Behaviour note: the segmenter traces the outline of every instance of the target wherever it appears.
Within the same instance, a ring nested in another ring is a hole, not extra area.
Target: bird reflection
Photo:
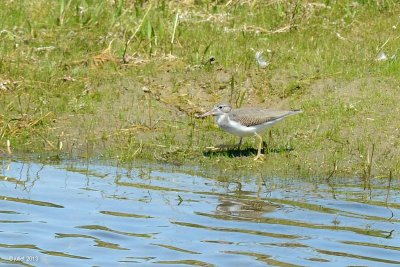
[[[221,215],[255,219],[256,218],[260,218],[266,213],[272,212],[281,206],[270,202],[264,198],[263,199],[260,195],[262,191],[262,179],[263,178],[259,177],[258,182],[258,188],[256,197],[252,196],[255,192],[243,191],[240,182],[238,185],[234,195],[224,195],[219,198],[220,204],[217,205],[216,210],[216,214]]]

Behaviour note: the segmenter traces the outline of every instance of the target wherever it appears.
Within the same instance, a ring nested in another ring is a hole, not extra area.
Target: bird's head
[[[203,118],[209,116],[218,116],[231,112],[232,108],[231,105],[227,104],[219,104],[215,106],[214,107],[214,108],[207,112],[199,116],[199,118]]]

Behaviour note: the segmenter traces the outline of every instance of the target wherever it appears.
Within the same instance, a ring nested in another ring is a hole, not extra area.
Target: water
[[[187,266],[393,266],[400,265],[400,191],[399,182],[381,179],[372,184],[370,189],[365,189],[362,183],[356,179],[310,181],[269,177],[229,177],[209,178],[187,174],[167,166],[137,166],[129,169],[112,166],[67,162],[55,165],[47,165],[19,162],[8,162],[3,159],[0,171],[0,265],[43,266],[132,266],[135,262],[137,266],[158,265]]]

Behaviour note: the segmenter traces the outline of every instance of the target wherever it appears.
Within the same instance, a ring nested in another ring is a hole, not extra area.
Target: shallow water
[[[3,160],[0,169],[0,261],[3,265],[48,266],[129,266],[136,262],[138,266],[155,265],[208,266],[400,266],[400,192],[399,181],[380,179],[365,189],[363,183],[355,179],[305,181],[296,179],[282,179],[274,177],[228,177],[215,179],[186,174],[172,167],[152,165],[138,165],[129,169],[114,166],[67,162],[55,165],[47,165]]]

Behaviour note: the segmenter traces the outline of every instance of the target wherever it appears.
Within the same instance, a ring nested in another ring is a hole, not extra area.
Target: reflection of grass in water
[[[171,222],[174,224],[181,226],[191,227],[195,228],[204,229],[223,232],[240,233],[242,233],[254,235],[264,236],[276,238],[294,239],[298,239],[300,236],[296,235],[282,234],[263,231],[254,230],[237,228],[220,227],[212,226],[207,226],[199,224],[184,222]],[[223,217],[222,219],[227,220],[228,218],[227,216],[223,215],[219,216],[215,215],[211,215],[207,214],[207,216],[214,217],[214,218]],[[203,216],[206,215],[202,213],[198,214]],[[248,218],[244,220],[248,221]],[[256,221],[256,219],[253,220]]]
[[[348,231],[353,232],[359,234],[378,237],[387,237],[389,231],[366,229],[348,226],[332,225],[322,225],[314,224],[306,222],[275,218],[259,218],[255,219],[258,223],[274,224],[291,226],[302,227],[312,229],[337,230]],[[232,216],[220,215],[201,213],[201,215],[213,218],[220,219],[236,221],[248,221],[253,219]],[[264,232],[258,233],[258,231],[254,231],[259,235],[266,235]],[[235,230],[230,230],[233,232]]]
[[[151,238],[155,235],[153,234],[143,234],[128,232],[121,231],[112,229],[108,227],[100,225],[85,225],[81,226],[76,226],[76,228],[87,229],[99,231],[103,231],[108,232],[119,234],[127,236],[139,237],[144,238]]]
[[[64,169],[67,171],[73,173],[78,173],[87,176],[93,176],[99,178],[104,178],[108,176],[110,174],[106,174],[94,171],[87,168],[87,169],[77,167],[73,166],[69,166]]]
[[[142,218],[146,219],[153,218],[152,216],[146,215],[142,215],[130,213],[117,212],[111,211],[99,211],[100,213],[113,216],[122,217],[138,218]]]
[[[256,258],[257,260],[265,263],[272,266],[284,266],[299,267],[303,265],[298,265],[281,261],[274,259],[273,260],[273,255],[264,254],[252,252],[244,251],[225,251],[226,254],[239,255],[244,255]]]
[[[356,258],[370,261],[387,263],[390,264],[395,264],[399,265],[400,263],[400,261],[389,260],[380,258],[371,257],[367,256],[363,256],[355,254],[343,252],[333,251],[318,249],[316,251],[322,254],[337,256],[348,257],[352,258]]]
[[[221,147],[217,150],[205,150],[203,153],[204,156],[209,157],[225,156],[230,158],[243,157],[253,157],[257,154],[257,150],[256,148],[248,147],[237,149],[239,148],[231,148],[231,146],[227,146],[225,149],[225,147]],[[267,155],[266,156],[271,153],[283,153],[292,151],[294,149],[291,147],[283,147],[285,146],[273,148],[267,147],[267,149],[265,149],[266,145],[264,141],[264,147],[262,151],[262,153],[266,153]]]
[[[161,244],[152,244],[154,245],[168,249],[180,252],[191,254],[202,254],[194,251],[188,250],[173,246],[169,245]]]
[[[30,199],[18,198],[11,197],[7,196],[0,196],[0,200],[10,201],[15,202],[34,205],[41,206],[43,206],[57,208],[64,208],[63,206],[48,202],[35,200]]]
[[[11,151],[48,152],[53,156],[98,156],[128,161],[139,158],[164,161],[176,164],[199,164],[212,167],[234,168],[240,155],[242,165],[270,172],[333,175],[348,174],[372,177],[376,174],[387,175],[390,168],[396,177],[400,166],[397,128],[400,118],[397,102],[399,61],[390,57],[398,52],[394,35],[398,25],[399,4],[392,1],[358,3],[351,2],[302,4],[297,1],[277,1],[273,4],[254,0],[252,5],[233,1],[219,5],[214,3],[209,5],[154,1],[129,3],[122,1],[111,2],[106,0],[83,3],[73,0],[63,0],[56,4],[41,0],[30,3],[0,2],[0,15],[2,19],[1,43],[0,110],[0,150],[6,152],[8,139]],[[255,165],[247,156],[253,152],[247,148],[239,154],[233,151],[208,156],[205,147],[215,145],[215,137],[227,142],[231,137],[216,130],[209,120],[195,120],[193,114],[218,102],[230,100],[236,106],[254,105],[301,108],[304,113],[273,128],[273,140],[268,141],[268,163]],[[260,51],[269,65],[264,69],[258,67],[255,60],[255,51]],[[373,162],[368,163],[366,150],[375,143]],[[376,57],[383,50],[388,56],[388,61],[375,61]],[[287,144],[295,150],[281,149]]]
[[[207,262],[195,260],[165,260],[161,261],[161,260],[159,261],[155,261],[153,262],[157,264],[172,265],[170,264],[177,265],[185,265],[196,266],[211,267],[215,265],[211,264],[208,264]]]

